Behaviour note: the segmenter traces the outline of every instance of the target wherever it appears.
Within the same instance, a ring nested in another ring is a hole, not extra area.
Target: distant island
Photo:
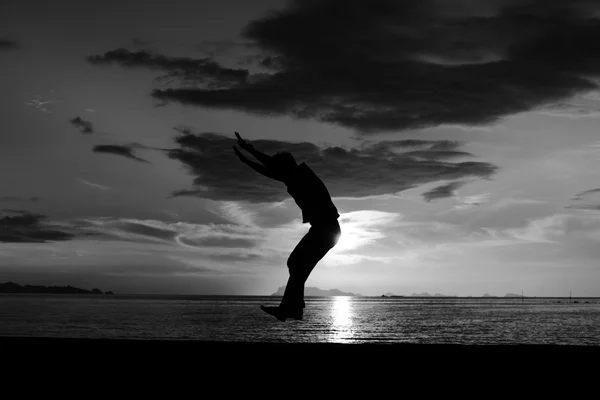
[[[8,282],[4,283],[0,283],[0,293],[36,293],[59,294],[105,294],[110,295],[114,294],[111,290],[104,293],[96,288],[89,290],[68,286],[51,286],[29,285],[22,286],[13,282]]]
[[[523,297],[522,294],[507,293],[504,297]]]
[[[422,293],[414,293],[414,292],[406,297],[457,297],[456,295],[448,295],[444,294],[436,293],[432,295],[426,292]],[[406,296],[403,295],[397,295],[393,293],[389,292],[384,293],[386,294],[381,295],[381,297],[386,297],[401,298]]]
[[[338,289],[329,289],[325,290],[315,287],[306,287],[304,293],[305,296],[359,296],[361,295],[349,292],[344,292]],[[286,286],[282,286],[274,293],[270,296],[283,296]]]

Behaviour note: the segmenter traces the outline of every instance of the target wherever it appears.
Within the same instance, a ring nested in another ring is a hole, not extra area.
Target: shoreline
[[[587,297],[583,296],[579,297],[557,296],[473,296],[412,296],[408,295],[404,296],[400,295],[387,296],[375,295],[333,295],[329,296],[304,296],[308,299],[329,299],[333,297],[347,297],[359,299],[371,299],[396,300],[400,299],[407,300],[574,300],[590,300],[596,302],[600,302],[600,297],[594,296]],[[150,298],[154,297],[167,298],[269,298],[275,300],[283,296],[270,294],[258,295],[232,295],[210,294],[176,294],[154,293],[104,293],[100,294],[86,293],[61,293],[39,292],[21,292],[17,293],[7,292],[0,292],[0,295],[15,296],[34,296],[38,295],[53,296],[86,296],[102,298],[125,298],[146,297]]]
[[[83,351],[89,353],[107,353],[126,350],[135,353],[151,352],[157,356],[184,349],[193,352],[201,352],[205,355],[221,356],[229,353],[238,355],[300,353],[304,355],[317,354],[323,356],[330,355],[374,358],[395,356],[393,355],[412,356],[423,354],[465,356],[469,357],[492,356],[499,358],[509,358],[515,356],[536,356],[538,361],[542,358],[569,357],[600,359],[600,346],[579,345],[541,344],[430,344],[406,343],[365,343],[357,344],[335,343],[312,343],[264,342],[181,340],[155,339],[110,339],[28,336],[0,336],[0,352],[4,354],[13,353],[46,352],[44,353]]]

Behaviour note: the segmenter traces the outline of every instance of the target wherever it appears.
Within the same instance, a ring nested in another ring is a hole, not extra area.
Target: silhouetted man
[[[261,164],[254,162],[246,158],[235,145],[233,148],[240,160],[264,176],[283,182],[287,186],[287,190],[301,210],[303,223],[310,223],[311,227],[292,252],[287,261],[289,277],[281,303],[278,307],[270,307],[260,306],[265,311],[283,322],[287,318],[302,319],[304,306],[304,285],[314,267],[338,241],[341,233],[338,221],[339,214],[325,185],[305,163],[297,164],[293,156],[287,152],[282,152],[269,156],[255,149],[235,132],[240,147],[253,155]]]

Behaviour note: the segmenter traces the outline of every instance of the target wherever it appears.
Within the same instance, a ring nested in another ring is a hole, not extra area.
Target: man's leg
[[[337,223],[331,226],[319,227],[313,226],[298,244],[292,252],[287,263],[290,275],[280,307],[291,310],[294,313],[301,313],[305,305],[304,300],[304,289],[305,283],[316,265],[338,241],[340,232]]]

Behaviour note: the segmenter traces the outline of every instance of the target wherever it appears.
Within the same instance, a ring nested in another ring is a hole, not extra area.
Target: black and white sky
[[[0,6],[0,230],[0,281],[92,287],[126,293],[269,294],[286,282],[286,257],[308,228],[283,185],[254,173],[238,161],[231,149],[237,131],[264,152],[289,151],[312,168],[327,185],[341,214],[342,239],[312,274],[307,285],[366,294],[428,292],[463,296],[523,292],[533,296],[600,296],[600,40],[600,2],[577,0],[272,0],[168,1],[6,0]]]

